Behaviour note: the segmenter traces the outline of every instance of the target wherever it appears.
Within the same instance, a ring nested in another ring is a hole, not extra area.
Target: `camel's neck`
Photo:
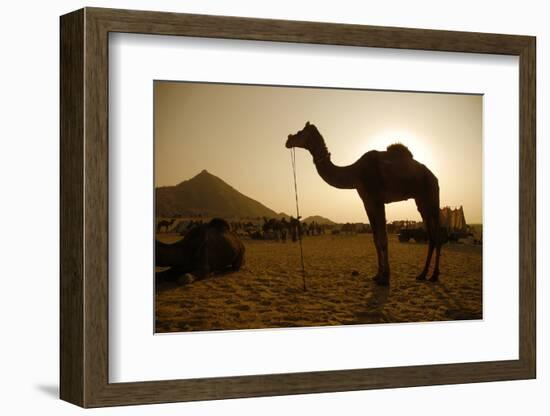
[[[323,138],[319,134],[319,139],[316,144],[309,150],[313,157],[316,168],[321,178],[331,186],[342,189],[354,189],[357,185],[355,170],[352,166],[337,166],[332,163],[329,153]]]

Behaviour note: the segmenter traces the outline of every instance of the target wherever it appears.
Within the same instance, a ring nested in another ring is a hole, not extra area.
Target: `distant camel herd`
[[[285,217],[281,218],[269,218],[264,216],[261,220],[252,221],[234,220],[229,222],[230,230],[234,232],[240,237],[249,238],[257,240],[272,240],[286,242],[288,238],[293,241],[297,241],[299,236],[312,236],[325,234],[330,226],[312,221],[307,223],[290,216],[288,220]],[[192,229],[203,224],[203,219],[182,219],[177,222],[177,218],[171,218],[170,220],[164,219],[158,221],[156,229],[157,233],[166,232],[178,233],[183,236]],[[355,230],[355,224],[344,224],[342,227],[342,232]]]
[[[362,201],[369,220],[377,253],[378,273],[372,278],[377,284],[385,286],[390,284],[390,270],[388,252],[388,241],[386,227],[385,204],[410,199],[414,199],[427,231],[429,245],[425,265],[416,280],[425,280],[431,265],[432,256],[435,250],[435,262],[430,281],[437,281],[440,273],[439,266],[442,243],[440,229],[439,187],[437,178],[426,166],[416,161],[407,147],[400,143],[389,145],[385,151],[368,151],[350,166],[337,166],[332,163],[330,154],[322,136],[315,126],[307,122],[304,128],[296,133],[287,137],[286,148],[304,148],[311,153],[316,170],[323,180],[331,186],[342,189],[355,189]],[[200,278],[216,271],[239,270],[244,262],[245,248],[236,232],[232,231],[229,222],[215,217],[211,222],[194,224],[180,241],[172,244],[166,244],[156,241],[155,253],[157,266],[169,266],[181,273]],[[285,241],[289,232],[294,241],[304,230],[299,220],[291,217],[290,221],[264,218],[262,234],[273,233]],[[157,232],[170,229],[176,219],[158,221]],[[324,233],[325,228],[318,224],[313,226],[312,232]]]

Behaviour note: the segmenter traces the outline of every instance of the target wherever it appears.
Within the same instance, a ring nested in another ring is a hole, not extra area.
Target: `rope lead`
[[[293,173],[295,194],[296,210],[297,219],[298,223],[298,237],[300,250],[302,278],[303,282],[303,290],[305,291],[307,290],[306,283],[305,270],[302,241],[301,233],[299,208],[298,197],[296,169],[295,148],[291,148],[291,158]]]

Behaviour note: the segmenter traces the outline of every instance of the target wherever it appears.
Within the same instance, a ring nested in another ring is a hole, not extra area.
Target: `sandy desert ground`
[[[185,285],[160,281],[156,282],[156,332],[170,332],[359,324],[482,319],[482,246],[462,244],[447,244],[443,247],[440,282],[416,282],[415,277],[421,269],[425,260],[427,244],[399,243],[396,236],[390,236],[390,265],[392,269],[390,288],[376,286],[369,277],[376,273],[376,254],[371,234],[354,235],[327,235],[305,238],[303,242],[306,274],[307,291],[303,291],[298,243],[245,240],[246,252],[246,264],[239,272],[211,277]],[[167,234],[158,234],[158,238],[166,242],[174,242],[179,236]]]

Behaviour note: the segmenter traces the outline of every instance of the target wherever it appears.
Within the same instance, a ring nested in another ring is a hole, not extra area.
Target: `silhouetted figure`
[[[162,220],[158,222],[157,227],[157,233],[160,233],[163,227],[165,228],[165,232],[168,232],[170,228],[175,221],[175,219],[173,218],[169,220]]]
[[[283,217],[280,222],[281,232],[281,238],[283,243],[286,243],[289,224],[284,217]]]
[[[348,166],[337,166],[332,163],[325,141],[315,126],[307,122],[304,128],[293,135],[289,135],[286,144],[287,148],[297,147],[306,149],[311,153],[317,171],[323,180],[333,187],[344,189],[356,189],[361,197],[371,225],[378,258],[378,271],[374,279],[379,285],[389,285],[390,276],[385,211],[385,204],[414,198],[427,230],[429,239],[429,247],[425,265],[417,280],[426,279],[434,249],[436,253],[434,271],[429,281],[438,281],[441,244],[439,236],[439,187],[437,178],[426,166],[414,160],[412,154],[404,144],[393,144],[387,147],[386,151],[368,151],[354,163]]]
[[[291,216],[290,219],[290,229],[292,241],[295,242],[298,240],[298,234],[300,233],[301,236],[301,228],[299,219],[302,217],[295,218]]]
[[[277,220],[273,218],[268,218],[264,216],[263,219],[264,222],[262,226],[263,236],[264,239],[273,239],[273,238],[277,239]]]
[[[317,230],[317,224],[313,220],[310,224],[309,229],[310,227],[310,233],[312,236],[317,235],[318,235]]]
[[[316,224],[316,226],[315,231],[317,235],[325,234],[324,233],[324,227],[320,224]]]

